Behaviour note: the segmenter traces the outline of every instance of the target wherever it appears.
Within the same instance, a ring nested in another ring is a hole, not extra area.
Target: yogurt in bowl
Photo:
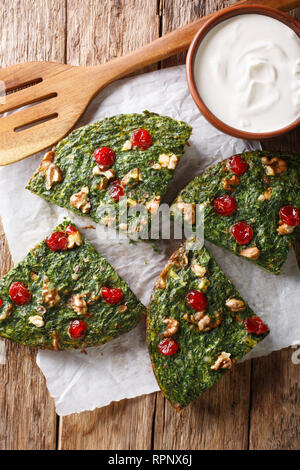
[[[207,23],[197,34],[190,48],[187,60],[187,71],[189,88],[196,103],[204,115],[210,122],[223,131],[238,137],[251,138],[264,138],[281,134],[297,126],[300,120],[300,51],[299,24],[288,16],[276,10],[253,6],[254,7],[235,7],[229,12],[219,14]]]

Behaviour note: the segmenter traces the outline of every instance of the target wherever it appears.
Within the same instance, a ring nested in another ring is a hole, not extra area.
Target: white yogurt
[[[224,21],[210,30],[199,46],[194,63],[194,73],[196,85],[200,96],[211,112],[222,121],[230,126],[243,131],[264,133],[280,129],[294,122],[300,116],[300,40],[293,30],[278,20],[264,15],[254,14],[243,14]]]

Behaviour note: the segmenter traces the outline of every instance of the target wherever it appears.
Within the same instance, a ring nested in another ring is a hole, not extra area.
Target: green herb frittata
[[[134,328],[145,313],[145,309],[130,289],[113,268],[80,233],[76,227],[68,222],[64,222],[44,241],[32,249],[28,256],[0,280],[0,335],[11,340],[30,346],[57,350],[61,349],[84,348],[104,343]]]
[[[148,310],[147,329],[147,337],[149,350],[155,374],[161,390],[174,407],[179,411],[220,379],[225,372],[229,369],[268,334],[268,329],[260,318],[256,316],[204,247],[194,250],[187,250],[183,245],[171,257],[155,286]]]
[[[133,207],[140,205],[146,206],[146,215],[155,214],[164,196],[169,183],[191,133],[191,127],[183,122],[179,122],[171,118],[146,111],[142,114],[126,114],[108,118],[76,130],[58,144],[52,151],[48,152],[26,187],[33,192],[58,205],[70,209],[78,214],[91,217],[94,221],[123,230],[129,234],[136,230],[136,215]],[[124,195],[127,199],[126,206],[120,204]],[[128,220],[123,214],[131,209]]]
[[[172,210],[176,218],[186,212],[184,218],[187,223],[195,224],[195,204],[204,204],[204,226],[206,239],[254,262],[273,273],[279,274],[282,265],[286,259],[290,248],[300,231],[300,186],[299,157],[288,153],[278,153],[262,151],[255,151],[233,156],[206,170],[201,176],[197,177],[182,190],[172,206]]]

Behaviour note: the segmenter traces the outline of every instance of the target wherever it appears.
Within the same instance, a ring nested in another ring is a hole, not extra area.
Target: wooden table
[[[300,410],[299,403],[300,365],[294,365],[291,360],[292,349],[276,352],[267,357],[254,360],[238,365],[211,390],[207,392],[179,416],[159,393],[153,394],[119,402],[98,410],[59,418],[55,412],[54,401],[50,398],[43,376],[35,362],[36,351],[6,341],[7,359],[4,365],[0,365],[0,449],[284,449],[300,449]],[[74,65],[93,65],[128,52],[207,13],[234,2],[218,0],[2,0],[0,6],[0,65],[4,66],[30,60],[46,60],[70,63]],[[300,136],[299,131],[265,144],[270,149],[299,150]],[[0,236],[1,273],[5,274],[12,265],[3,229]],[[184,53],[151,68],[163,67],[184,63]],[[292,13],[300,18],[300,11]]]

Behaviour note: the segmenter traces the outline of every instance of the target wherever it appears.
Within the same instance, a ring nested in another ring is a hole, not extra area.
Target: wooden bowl
[[[300,117],[287,126],[274,131],[258,133],[243,131],[230,126],[225,123],[215,116],[205,104],[201,98],[197,89],[194,76],[194,62],[199,45],[208,32],[214,27],[225,20],[243,14],[259,14],[269,16],[280,21],[292,29],[300,38],[300,24],[295,19],[276,9],[255,5],[245,6],[236,6],[230,7],[224,11],[217,13],[202,26],[195,36],[189,48],[186,61],[186,70],[188,86],[191,94],[197,106],[205,118],[214,126],[223,132],[235,137],[252,140],[255,139],[261,140],[278,136],[288,132],[297,127],[300,123]]]

